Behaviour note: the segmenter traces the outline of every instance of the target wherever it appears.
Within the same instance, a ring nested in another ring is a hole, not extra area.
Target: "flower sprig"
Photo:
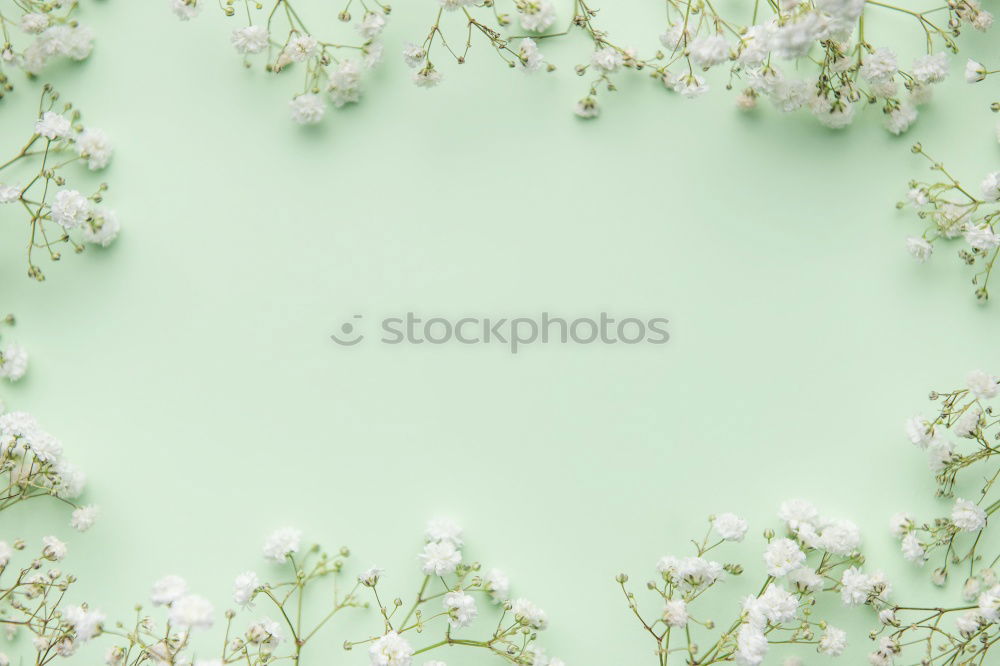
[[[77,21],[75,15],[79,5],[78,0],[0,0],[0,99],[13,90],[13,84],[5,69],[17,68],[32,76],[40,73],[53,59],[62,58],[78,61],[86,59],[92,51],[94,36],[91,30]]]
[[[893,517],[891,527],[893,534],[900,539],[903,554],[906,559],[921,565],[930,560],[936,561],[931,580],[943,586],[952,567],[964,567],[967,576],[966,589],[977,590],[983,575],[977,572],[981,569],[992,570],[1000,561],[1000,550],[996,546],[996,539],[987,538],[990,516],[1000,511],[1000,489],[996,486],[1000,475],[1000,448],[996,445],[1000,437],[1000,420],[989,402],[1000,393],[998,379],[980,370],[967,375],[965,387],[944,393],[932,392],[929,397],[938,404],[938,413],[932,417],[915,416],[906,423],[906,433],[911,442],[926,453],[936,482],[936,496],[953,500],[950,514],[923,523],[904,513]],[[978,488],[956,490],[961,476],[978,477]]]
[[[355,25],[355,36],[345,41],[327,41],[328,37],[312,33],[292,0],[223,0],[220,4],[226,16],[245,18],[246,25],[231,32],[231,43],[247,67],[251,66],[251,56],[264,55],[264,70],[273,74],[300,69],[303,81],[300,91],[288,104],[292,118],[300,124],[317,124],[324,118],[328,100],[336,108],[359,101],[364,75],[381,60],[383,47],[379,38],[392,8],[376,0],[360,1],[362,13]],[[183,20],[191,19],[199,12],[202,4],[201,0],[170,0],[174,13]],[[339,21],[350,23],[353,17],[349,9],[353,1],[348,0],[346,6],[339,14]]]
[[[0,212],[18,208],[26,218],[28,230],[27,254],[28,276],[39,281],[45,280],[45,274],[34,260],[35,252],[44,250],[51,261],[61,260],[60,244],[68,244],[77,254],[84,251],[85,243],[107,246],[118,236],[120,225],[116,213],[102,205],[107,186],[104,182],[89,196],[67,186],[67,174],[71,166],[81,163],[94,172],[106,167],[111,158],[112,148],[109,138],[102,130],[81,125],[81,113],[70,103],[59,104],[60,95],[47,84],[43,89],[38,109],[38,115],[26,142],[12,157],[0,165]],[[12,179],[20,175],[26,178],[26,184],[18,184]]]
[[[944,165],[925,152],[921,143],[916,143],[911,151],[927,160],[937,179],[929,181],[910,180],[907,201],[897,203],[897,208],[911,207],[926,225],[921,235],[908,237],[906,241],[907,250],[921,264],[930,258],[937,243],[961,238],[967,244],[957,253],[965,265],[979,267],[972,280],[977,300],[986,301],[989,297],[989,283],[1000,248],[1000,237],[997,233],[997,226],[1000,221],[1000,171],[987,174],[977,190],[961,183]]]
[[[735,661],[746,666],[763,664],[772,644],[809,646],[823,655],[840,656],[847,646],[847,633],[813,616],[817,598],[838,593],[845,606],[878,605],[884,602],[892,588],[881,573],[863,573],[860,530],[850,521],[824,519],[813,505],[800,499],[783,503],[778,514],[784,523],[783,536],[770,529],[764,531],[764,574],[756,592],[734,608],[734,620],[720,625],[697,612],[698,600],[722,584],[727,576],[743,575],[745,567],[736,563],[722,563],[706,557],[728,543],[743,541],[749,524],[731,512],[711,516],[709,529],[700,541],[694,541],[695,555],[687,557],[665,556],[657,563],[658,578],[645,584],[656,601],[656,612],[642,611],[634,593],[627,588],[628,576],[621,573],[617,578],[630,609],[656,647],[654,654],[660,666],[675,664],[708,665]]]

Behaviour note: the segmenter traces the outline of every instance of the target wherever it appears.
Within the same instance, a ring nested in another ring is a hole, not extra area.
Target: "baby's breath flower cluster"
[[[31,636],[34,666],[43,666],[59,658],[72,656],[79,646],[97,634],[104,619],[103,613],[91,610],[85,605],[71,606],[65,605],[65,595],[76,579],[55,566],[67,556],[67,546],[53,535],[42,538],[40,553],[18,570],[11,562],[26,549],[25,542],[16,541],[12,544],[0,541],[0,622],[5,628],[8,639],[14,640],[23,633]],[[0,653],[0,661],[6,665],[10,658]]]
[[[397,596],[390,602],[380,593],[383,573],[378,567],[370,569],[359,576],[359,583],[370,590],[382,618],[383,627],[379,634],[366,640],[344,643],[347,650],[366,644],[372,666],[412,666],[414,657],[453,646],[482,650],[508,663],[535,666],[566,666],[561,659],[547,656],[537,643],[538,633],[548,626],[547,614],[529,599],[511,597],[509,577],[497,569],[484,570],[480,562],[464,562],[462,530],[450,519],[435,519],[430,522],[425,533],[425,545],[418,557],[424,578],[412,601],[407,603]],[[485,609],[481,617],[480,606],[493,606],[496,610]]]
[[[86,243],[107,247],[118,235],[121,226],[115,213],[102,205],[106,184],[100,184],[94,193],[87,195],[67,185],[66,172],[74,163],[82,163],[91,171],[103,170],[111,159],[112,147],[108,137],[102,130],[82,125],[80,112],[69,103],[59,104],[59,94],[46,85],[42,93],[37,116],[26,143],[14,156],[0,165],[0,207],[7,209],[20,209],[27,218],[28,231],[27,256],[29,277],[42,281],[46,275],[33,261],[34,251],[45,250],[51,260],[56,261],[61,258],[57,245],[67,243],[78,253],[83,251]]]
[[[932,392],[931,399],[939,403],[938,413],[932,417],[915,416],[906,423],[906,434],[911,442],[926,453],[937,484],[936,496],[952,500],[950,514],[921,523],[908,514],[898,514],[892,518],[891,527],[893,534],[900,539],[903,554],[906,559],[921,565],[930,560],[936,561],[931,580],[943,586],[951,567],[963,567],[967,573],[966,589],[978,590],[977,578],[993,581],[994,573],[977,574],[984,566],[990,572],[1000,561],[1000,549],[995,538],[989,539],[987,528],[991,516],[1000,510],[1000,493],[995,485],[1000,475],[999,420],[990,402],[1000,394],[1000,386],[996,377],[981,371],[973,371],[967,376],[965,387],[946,393]],[[956,490],[960,474],[978,480],[976,489]]]
[[[866,605],[879,606],[891,590],[882,573],[864,573],[860,530],[850,521],[824,519],[813,505],[800,499],[782,503],[778,515],[785,525],[780,535],[769,529],[764,532],[765,546],[762,556],[765,572],[757,592],[733,607],[734,620],[721,625],[699,613],[698,602],[708,591],[721,585],[728,576],[743,575],[743,565],[716,561],[709,556],[728,543],[742,541],[748,530],[747,522],[730,512],[711,516],[709,529],[700,542],[694,542],[696,555],[687,557],[665,556],[657,563],[658,578],[645,586],[657,598],[654,611],[641,611],[635,595],[627,588],[628,576],[620,573],[618,579],[630,608],[656,646],[655,654],[661,666],[677,663],[707,665],[735,661],[744,666],[762,665],[772,644],[812,646],[820,654],[839,657],[848,645],[846,632],[814,617],[816,604],[820,597],[839,595],[842,604],[851,607]]]
[[[902,134],[917,118],[917,107],[930,99],[933,85],[947,78],[950,54],[959,51],[956,39],[965,25],[985,32],[994,19],[976,0],[953,0],[923,12],[874,0],[786,0],[753,4],[735,16],[721,14],[713,3],[702,0],[667,0],[664,31],[659,35],[659,49],[644,58],[636,48],[614,41],[598,23],[598,11],[589,0],[574,0],[566,29],[551,33],[557,13],[552,0],[513,0],[509,4],[526,36],[499,32],[512,24],[511,14],[498,9],[503,0],[440,0],[434,22],[422,43],[409,45],[403,54],[407,64],[416,69],[415,82],[423,87],[437,84],[442,77],[434,61],[435,52],[465,63],[475,35],[485,40],[508,66],[526,71],[551,70],[537,47],[541,41],[581,31],[593,46],[587,61],[575,67],[576,74],[589,78],[589,91],[576,105],[576,114],[589,119],[600,114],[599,91],[613,91],[621,71],[645,71],[668,88],[686,98],[699,97],[709,90],[708,70],[726,69],[726,88],[742,87],[737,106],[752,109],[763,95],[784,112],[807,108],[823,125],[840,129],[852,123],[857,109],[867,105],[882,110],[888,131]],[[901,45],[874,42],[873,28],[864,24],[868,13],[896,13],[911,23],[924,53],[905,67],[897,56]],[[464,46],[456,39],[448,40],[442,25],[448,14],[458,14]]]
[[[1000,236],[997,231],[1000,220],[1000,171],[986,174],[978,188],[966,187],[941,163],[930,157],[919,143],[912,146],[912,151],[928,160],[937,180],[930,181],[914,180],[910,182],[906,201],[897,203],[897,208],[911,207],[926,225],[921,235],[908,237],[906,241],[907,250],[920,263],[926,262],[932,256],[935,244],[941,241],[961,239],[966,243],[957,254],[966,265],[979,268],[972,279],[975,296],[983,302],[989,298],[989,280],[1000,249]]]
[[[74,16],[79,4],[77,0],[0,0],[0,99],[14,88],[7,72],[15,67],[30,75],[38,75],[52,60],[63,58],[78,61],[86,59],[92,51],[94,35],[90,29],[78,23]]]
[[[28,366],[28,352],[20,345],[13,342],[3,343],[1,335],[0,337],[0,373],[0,379],[5,379],[11,382],[19,381],[25,374]],[[0,319],[0,331],[4,327],[12,327],[15,323],[15,318],[11,313]],[[0,414],[4,411],[2,402],[0,402]]]
[[[291,117],[299,124],[317,124],[324,118],[328,102],[337,108],[359,101],[364,77],[381,59],[383,48],[380,37],[391,9],[375,0],[361,1],[362,10],[356,18],[348,9],[353,2],[349,1],[338,17],[344,23],[354,22],[353,38],[343,42],[325,41],[327,37],[312,33],[291,0],[224,0],[220,3],[226,16],[245,18],[246,25],[232,31],[231,44],[249,68],[252,58],[259,55],[264,59],[266,72],[277,74],[298,69],[304,80],[301,90],[289,103]],[[205,0],[169,0],[173,11],[181,20],[188,20],[198,14]]]
[[[1000,587],[994,577],[990,584],[995,586],[981,594],[970,604],[948,608],[896,606],[886,607],[880,614],[882,628],[872,633],[872,638],[877,641],[877,648],[868,656],[871,666],[892,666],[896,664],[946,664],[950,666],[979,666],[994,663],[987,656],[1000,640],[1000,628],[998,612],[1000,605]]]

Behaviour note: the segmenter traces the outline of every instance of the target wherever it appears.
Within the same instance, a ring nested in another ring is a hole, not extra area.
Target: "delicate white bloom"
[[[885,116],[885,120],[886,126],[891,134],[898,135],[906,131],[916,121],[918,114],[916,107],[907,103],[903,103],[889,111]]]
[[[456,522],[449,518],[443,517],[439,517],[433,519],[428,522],[425,532],[425,542],[449,542],[459,548],[463,545],[462,529]]]
[[[448,11],[453,11],[468,6],[476,4],[479,0],[438,0],[441,7]]]
[[[535,629],[542,630],[546,628],[548,624],[547,616],[545,612],[529,600],[523,598],[519,598],[511,603],[511,611],[516,618],[524,622],[529,626]]]
[[[951,514],[951,519],[954,525],[963,531],[978,531],[984,528],[987,523],[987,514],[983,509],[974,503],[958,497],[956,501]]]
[[[965,80],[969,83],[974,83],[983,81],[988,74],[988,71],[982,63],[969,59],[966,64],[964,72],[965,74]]]
[[[528,0],[518,7],[519,10],[521,27],[526,30],[534,32],[543,32],[553,25],[556,19],[556,14],[554,5],[551,0]]]
[[[325,104],[320,96],[312,93],[306,93],[295,96],[289,103],[289,106],[292,118],[295,122],[303,125],[316,124],[322,120],[325,112]]]
[[[967,638],[971,636],[978,631],[982,623],[982,616],[978,610],[970,610],[956,617],[955,625],[961,635]]]
[[[154,583],[150,597],[154,606],[165,605],[169,605],[185,595],[188,589],[186,581],[178,576],[174,575],[170,575],[161,579]]]
[[[76,138],[74,147],[78,155],[87,160],[87,165],[90,170],[99,170],[105,168],[109,163],[113,150],[111,142],[106,133],[101,130],[87,128]]]
[[[121,226],[116,213],[109,209],[100,206],[92,208],[90,216],[82,228],[83,241],[107,247],[115,240],[120,232]]]
[[[730,48],[728,43],[722,35],[716,35],[701,36],[692,40],[689,46],[689,58],[694,65],[706,69],[722,63],[728,60],[730,55]]]
[[[933,245],[922,237],[915,237],[911,236],[906,239],[906,249],[914,259],[921,263],[926,262],[931,256],[933,252]]]
[[[786,538],[778,538],[769,543],[764,554],[764,560],[767,567],[768,574],[775,577],[781,577],[802,566],[806,559],[805,555],[794,541]]]
[[[361,21],[357,27],[359,33],[365,40],[371,40],[380,34],[384,28],[386,23],[386,19],[384,14],[380,12],[366,11]]]
[[[53,222],[67,229],[75,228],[86,221],[90,214],[90,201],[79,192],[75,190],[60,190],[55,196],[50,206],[50,216]]]
[[[13,554],[13,548],[5,541],[0,541],[0,568],[6,567],[8,565]]]
[[[391,631],[373,642],[368,650],[372,666],[411,666],[414,650],[407,640],[395,632]]]
[[[988,174],[981,183],[981,190],[984,198],[988,201],[996,201],[1000,200],[1000,171]]]
[[[660,41],[663,46],[673,52],[684,48],[685,44],[691,39],[691,34],[685,27],[684,22],[678,22],[670,25],[664,33],[659,36]]]
[[[423,552],[419,555],[424,573],[430,575],[443,575],[453,573],[461,560],[461,553],[452,541],[442,541],[438,542],[430,542],[425,545]]]
[[[969,577],[963,586],[962,597],[965,601],[971,601],[977,599],[981,591],[982,586],[978,578],[973,577]]]
[[[23,347],[15,343],[8,343],[0,353],[0,378],[5,378],[13,382],[22,378],[26,374],[28,363],[28,353]]]
[[[855,107],[845,96],[832,100],[818,96],[812,99],[810,106],[812,113],[822,124],[831,129],[842,129],[853,123]]]
[[[449,613],[449,623],[453,630],[469,626],[478,614],[478,609],[474,598],[465,592],[457,591],[446,593],[443,600],[444,609]]]
[[[708,92],[709,87],[704,78],[694,74],[689,73],[679,77],[674,81],[672,89],[684,97],[690,99],[696,98]]]
[[[271,652],[285,639],[280,624],[267,616],[256,621],[249,625],[246,634],[248,641],[253,644],[261,646],[265,652]]]
[[[745,536],[748,529],[748,525],[746,521],[734,514],[726,512],[716,515],[712,522],[712,528],[719,537],[727,541],[741,542]]]
[[[518,54],[519,58],[516,62],[518,68],[525,72],[529,73],[539,71],[544,64],[544,58],[533,39],[526,38],[521,41]]]
[[[925,550],[917,537],[915,533],[911,532],[903,537],[901,543],[901,548],[904,558],[911,562],[920,563],[924,562]]]
[[[750,607],[749,615],[751,622],[763,626],[759,621],[755,622],[755,618],[761,617],[768,622],[779,624],[790,622],[795,619],[798,609],[798,599],[793,595],[778,585],[770,585],[760,596],[755,598],[751,597],[745,605]]]
[[[773,52],[780,58],[793,59],[805,56],[828,27],[823,18],[817,12],[808,12],[775,28],[771,35],[770,45]]]
[[[234,30],[231,37],[231,42],[235,50],[241,54],[256,54],[265,50],[269,44],[270,36],[268,30],[262,26],[252,25]]]
[[[680,599],[666,600],[662,616],[663,620],[669,627],[676,628],[682,628],[687,625],[689,618],[686,603]]]
[[[787,526],[793,533],[797,532],[804,526],[814,527],[819,521],[819,512],[814,505],[804,500],[797,499],[785,501],[781,504],[777,515]]]
[[[19,200],[22,192],[21,187],[13,185],[5,185],[0,182],[0,204],[4,204],[13,203]]]
[[[440,83],[442,79],[441,74],[429,63],[413,74],[413,82],[419,87],[428,88],[434,87]]]
[[[592,66],[604,73],[612,73],[618,71],[625,60],[622,55],[617,49],[607,46],[597,50],[592,54],[591,61]]]
[[[291,554],[298,552],[300,545],[302,534],[300,530],[290,527],[285,527],[277,530],[267,537],[263,546],[263,555],[268,559],[277,562],[282,562]]]
[[[712,585],[723,577],[724,573],[723,567],[720,563],[699,557],[690,557],[678,558],[671,556],[664,556],[657,564],[657,569],[664,578],[685,592],[699,591]]]
[[[943,53],[938,53],[921,56],[915,59],[911,71],[914,78],[921,83],[936,83],[942,81],[947,77],[949,64],[947,54]]]
[[[421,66],[426,58],[426,50],[412,43],[408,42],[404,48],[403,53],[404,60],[407,65],[412,68],[416,68]]]
[[[34,12],[25,13],[21,18],[20,25],[21,30],[29,34],[38,34],[44,31],[50,24],[50,20],[48,15],[44,13]]]
[[[53,561],[58,561],[64,559],[67,553],[67,549],[66,544],[54,536],[46,536],[42,538],[43,547],[42,554],[47,559]]]
[[[843,572],[841,579],[841,598],[843,603],[848,606],[858,606],[866,603],[871,599],[885,599],[891,591],[891,587],[883,574],[879,572],[872,574],[866,574],[856,567],[851,567]]]
[[[189,20],[197,16],[201,8],[197,0],[170,0],[171,8],[175,15],[182,20]]]
[[[361,75],[362,71],[361,64],[355,59],[345,59],[338,64],[336,68],[330,73],[328,89],[332,102],[337,109],[347,104],[358,102],[360,97]]]
[[[951,429],[953,434],[959,437],[971,437],[979,430],[982,414],[982,412],[978,406],[974,405],[970,407],[956,420]]]
[[[358,575],[358,582],[367,587],[375,587],[384,573],[384,569],[377,567],[372,567]]]
[[[47,110],[35,124],[35,133],[43,137],[52,140],[68,138],[72,132],[72,125],[70,120],[60,114]]]
[[[212,626],[214,610],[210,602],[199,596],[190,594],[181,597],[169,605],[168,619],[171,625],[182,630],[203,629],[208,629]]]
[[[283,55],[291,62],[303,62],[315,55],[318,49],[318,40],[310,35],[299,35],[289,40],[283,51]]]
[[[506,601],[509,597],[509,592],[510,586],[509,579],[505,573],[497,569],[491,569],[483,576],[483,584],[484,588],[490,595],[492,600],[497,603]]]
[[[966,384],[970,391],[979,399],[989,399],[995,397],[1000,391],[1000,386],[994,377],[980,370],[975,370],[967,375],[966,380]]]
[[[847,636],[846,632],[838,628],[828,625],[820,639],[818,650],[821,654],[832,656],[839,656],[843,653],[847,646]]]
[[[911,515],[906,513],[896,513],[890,519],[890,532],[897,538],[901,538],[908,533],[914,528],[914,521]]]
[[[235,579],[233,590],[233,599],[234,603],[241,607],[245,607],[250,606],[255,592],[262,586],[256,572],[248,571],[238,575]]]
[[[96,521],[99,512],[98,507],[91,505],[87,505],[75,509],[72,513],[71,520],[71,526],[75,529],[82,532],[88,530]]]
[[[874,52],[864,57],[862,66],[859,71],[860,76],[871,83],[879,83],[884,82],[893,78],[898,69],[897,61],[895,53],[891,50],[886,48],[879,48]]]
[[[91,611],[82,606],[72,606],[65,610],[63,616],[66,622],[72,626],[75,633],[75,639],[82,642],[88,641],[99,633],[101,625],[105,619],[105,614],[97,610]]]
[[[786,581],[797,589],[804,592],[814,592],[819,590],[823,587],[824,581],[823,577],[811,568],[803,566],[788,573],[785,578]]]
[[[741,666],[759,666],[763,661],[768,651],[768,642],[766,637],[760,629],[750,624],[745,624],[740,627],[737,636],[737,663]]]
[[[980,226],[969,225],[964,234],[964,238],[971,247],[981,250],[990,250],[1000,245],[1000,236],[997,235],[987,223]]]
[[[579,118],[590,119],[598,117],[600,113],[600,109],[595,98],[588,96],[578,101],[574,108],[574,112]]]
[[[996,622],[1000,621],[1000,586],[996,586],[981,594],[978,600],[979,612],[982,617],[989,622]]]

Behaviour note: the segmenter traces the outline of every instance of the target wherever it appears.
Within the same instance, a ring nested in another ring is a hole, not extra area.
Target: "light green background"
[[[300,79],[242,70],[227,41],[232,24],[212,10],[193,23],[178,23],[160,1],[99,3],[83,15],[100,35],[92,60],[51,77],[119,147],[106,178],[125,227],[117,246],[48,266],[44,285],[24,278],[23,227],[3,210],[0,303],[19,317],[16,335],[33,353],[29,378],[3,393],[12,406],[35,412],[90,475],[89,498],[103,506],[103,520],[88,534],[69,537],[80,596],[123,618],[157,576],[177,572],[223,607],[235,572],[262,564],[259,542],[274,527],[292,523],[331,547],[350,543],[361,567],[375,562],[389,569],[392,594],[411,595],[423,522],[436,514],[452,515],[468,529],[468,555],[509,571],[517,594],[534,598],[553,619],[545,644],[572,664],[653,663],[644,635],[626,611],[612,577],[623,569],[641,586],[659,555],[685,551],[712,511],[736,510],[751,520],[754,536],[769,525],[779,501],[800,495],[864,527],[870,562],[889,571],[907,600],[935,603],[943,597],[902,561],[885,527],[890,513],[907,507],[926,517],[942,511],[923,460],[902,438],[901,421],[927,406],[926,391],[957,386],[970,368],[1000,369],[1000,304],[979,307],[951,246],[926,267],[913,263],[901,242],[920,225],[892,205],[924,167],[907,149],[917,139],[973,182],[998,163],[988,88],[949,82],[909,136],[893,139],[879,125],[876,111],[846,133],[827,132],[805,115],[738,114],[725,90],[688,103],[642,77],[625,77],[598,122],[579,122],[569,111],[586,86],[571,71],[589,47],[580,39],[551,50],[560,72],[531,78],[506,70],[480,45],[465,66],[444,65],[445,84],[432,92],[413,87],[397,53],[426,30],[434,6],[395,8],[387,36],[387,63],[367,82],[362,103],[330,115],[320,128],[300,129],[287,119],[286,102]],[[451,316],[612,313],[670,317],[672,340],[666,347],[530,347],[514,358],[497,347],[335,347],[326,337],[354,312],[375,318],[408,309]],[[660,9],[630,2],[601,14],[622,40],[653,49]],[[14,150],[30,126],[38,85],[19,81],[19,90],[2,104],[4,149]],[[4,530],[29,537],[64,529],[64,512],[38,503]],[[366,663],[365,655],[335,647],[361,633],[329,635],[322,663]],[[855,616],[851,664],[868,649],[863,611]],[[744,584],[735,582],[716,620],[730,617]],[[481,663],[482,657],[447,653],[451,664]],[[745,559],[757,574],[757,536]]]

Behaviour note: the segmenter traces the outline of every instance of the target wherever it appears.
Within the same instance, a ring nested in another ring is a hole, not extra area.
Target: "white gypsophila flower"
[[[975,83],[983,81],[989,73],[985,66],[981,63],[972,59],[968,59],[964,71],[966,83]]]
[[[252,606],[252,600],[255,593],[261,586],[259,578],[255,572],[248,571],[238,575],[235,579],[233,589],[233,602],[239,606],[244,607]]]
[[[732,513],[726,512],[715,516],[712,521],[712,528],[719,537],[727,541],[741,542],[745,536],[748,529],[748,522]]]
[[[113,148],[109,138],[103,130],[87,128],[76,137],[74,147],[78,155],[87,160],[87,165],[90,170],[101,170],[107,166],[112,156]]]
[[[439,71],[435,69],[433,65],[428,62],[425,66],[413,74],[412,80],[418,87],[427,88],[431,88],[436,86],[442,81],[442,76]]]
[[[405,64],[411,68],[416,68],[421,66],[426,58],[427,53],[425,49],[410,42],[405,45],[403,52],[402,52]]]
[[[983,509],[974,503],[959,497],[956,501],[951,513],[951,517],[952,523],[962,531],[978,531],[984,528],[987,523],[987,514]]]
[[[889,524],[891,534],[897,538],[901,538],[912,530],[915,526],[913,518],[909,513],[898,513],[891,516]]]
[[[814,505],[807,501],[798,499],[784,501],[779,507],[777,515],[793,533],[797,533],[803,526],[807,526],[814,527],[819,521],[819,511]]]
[[[694,74],[689,73],[679,77],[673,82],[672,89],[675,92],[688,99],[693,99],[702,95],[708,92],[709,87],[704,78]]]
[[[862,63],[859,74],[862,78],[871,83],[881,83],[892,79],[898,70],[898,66],[895,53],[891,49],[883,48],[879,48],[874,52],[864,57]]]
[[[67,549],[66,544],[54,536],[45,536],[42,540],[43,546],[42,553],[45,558],[52,561],[58,561],[64,559],[67,553]]]
[[[75,639],[82,642],[86,642],[95,636],[100,632],[101,625],[107,617],[100,610],[89,610],[83,606],[73,606],[66,609],[63,614],[64,620],[72,626],[75,633]]]
[[[595,98],[588,96],[578,101],[574,108],[574,112],[577,117],[586,119],[590,119],[598,117],[600,113],[600,109]]]
[[[914,532],[904,535],[901,541],[901,550],[904,558],[911,562],[918,563],[923,563],[925,559],[925,550]]]
[[[48,15],[44,13],[34,12],[25,13],[21,18],[20,25],[21,30],[29,34],[38,34],[44,31],[50,24],[50,20]]]
[[[802,566],[805,561],[806,556],[795,542],[786,538],[778,538],[769,543],[764,553],[764,560],[767,567],[768,574],[775,577],[781,577]]]
[[[189,594],[179,598],[169,605],[168,620],[172,626],[182,630],[207,629],[212,627],[214,610],[212,604],[200,596]]]
[[[483,578],[483,587],[489,593],[492,600],[496,603],[501,603],[508,600],[509,596],[510,585],[508,576],[503,572],[495,568],[487,571]]]
[[[818,650],[821,654],[832,656],[838,656],[842,655],[847,646],[847,635],[845,631],[833,626],[827,626],[820,639]]]
[[[670,25],[665,32],[658,37],[663,46],[673,52],[674,51],[682,50],[687,43],[691,38],[691,34],[687,29],[684,22],[677,22]]]
[[[899,626],[899,622],[894,609],[890,608],[882,609],[878,614],[879,622],[884,626]]]
[[[186,581],[181,577],[174,575],[168,575],[155,582],[152,587],[150,597],[151,601],[154,606],[167,605],[171,604],[186,594],[188,589]]]
[[[61,442],[50,434],[39,430],[34,433],[30,440],[27,441],[27,446],[38,460],[44,462],[59,462],[62,454],[62,446]]]
[[[298,552],[300,545],[302,534],[300,530],[290,527],[284,527],[276,530],[269,535],[265,540],[263,547],[263,555],[268,559],[277,562],[282,562],[291,554]]]
[[[776,27],[771,34],[770,43],[771,50],[780,58],[789,59],[804,57],[827,28],[827,24],[819,14],[814,12],[808,12]]]
[[[962,636],[968,638],[978,631],[982,623],[982,614],[977,610],[970,610],[956,617],[955,623],[956,628]]]
[[[314,56],[318,49],[319,43],[317,39],[310,35],[299,35],[289,40],[282,53],[290,62],[303,62]]]
[[[452,11],[476,4],[480,0],[438,0],[441,7],[448,11]]]
[[[860,530],[857,525],[850,521],[844,520],[834,520],[824,524],[814,533],[810,534],[808,539],[804,534],[802,538],[809,546],[827,551],[837,555],[848,555],[854,552],[860,547],[862,539]]]
[[[686,602],[680,599],[671,599],[666,601],[664,607],[662,615],[663,622],[669,627],[674,628],[682,628],[686,626],[689,620]]]
[[[529,73],[539,71],[545,63],[544,58],[537,46],[536,42],[530,38],[526,38],[521,41],[518,54],[518,59],[516,62],[517,68],[524,72]]]
[[[979,613],[987,622],[996,622],[1000,621],[1000,586],[995,586],[989,590],[982,593],[978,599]]]
[[[949,62],[947,54],[943,53],[938,53],[921,56],[915,59],[911,71],[912,75],[919,83],[936,83],[942,81],[947,77],[948,73]]]
[[[706,69],[722,63],[728,60],[730,56],[730,48],[726,39],[720,34],[704,36],[698,36],[689,43],[689,58],[695,66]]]
[[[357,103],[360,98],[362,67],[358,60],[351,59],[344,59],[329,75],[328,92],[335,107],[339,108],[348,103]]]
[[[35,133],[43,137],[52,140],[68,138],[72,132],[72,125],[69,119],[60,114],[50,111],[45,111],[35,124]]]
[[[5,567],[9,564],[10,560],[13,555],[13,548],[5,541],[0,541],[0,568]]]
[[[362,61],[366,69],[372,69],[382,60],[384,52],[384,45],[378,41],[372,41],[362,47]]]
[[[855,110],[855,105],[843,95],[832,100],[821,96],[815,96],[810,103],[810,109],[819,122],[830,129],[843,129],[853,122]]]
[[[445,517],[437,517],[428,521],[424,534],[425,542],[442,542],[447,541],[458,547],[463,546],[462,528],[452,519]]]
[[[449,623],[452,629],[457,629],[469,626],[478,615],[478,609],[474,598],[470,595],[461,591],[453,591],[446,594],[443,599],[443,604],[444,608],[449,614]]]
[[[82,532],[87,530],[94,525],[99,513],[98,507],[91,505],[87,505],[76,508],[72,513],[71,518],[71,527]]]
[[[760,596],[755,598],[751,597],[748,601],[750,608],[748,615],[751,622],[762,617],[767,622],[775,624],[781,624],[792,621],[796,618],[798,610],[798,599],[782,587],[775,585],[770,585]],[[762,627],[763,623],[756,622]]]
[[[523,29],[533,32],[543,32],[553,25],[556,19],[556,13],[554,5],[551,0],[526,0],[517,7],[520,17],[520,22]]]
[[[924,238],[911,236],[906,239],[906,249],[913,258],[920,263],[925,263],[931,256],[933,252],[933,245]]]
[[[262,26],[250,25],[233,31],[231,37],[231,42],[234,48],[238,53],[246,55],[259,53],[265,50],[269,44],[270,36],[268,30]]]
[[[279,623],[272,619],[267,617],[263,617],[251,623],[248,627],[245,635],[250,643],[260,646],[264,652],[272,652],[285,638]]]
[[[823,587],[824,581],[823,577],[811,568],[803,566],[792,571],[785,576],[785,580],[792,585],[798,590],[804,592],[814,592],[818,591]]]
[[[364,39],[369,40],[373,39],[379,35],[383,30],[386,24],[386,19],[384,14],[380,12],[366,11],[361,21],[356,27],[358,32]]]
[[[5,378],[12,382],[17,381],[23,377],[27,371],[28,361],[28,353],[23,347],[15,343],[8,343],[0,353],[0,378]]]
[[[622,55],[617,49],[607,46],[596,50],[592,55],[591,60],[592,66],[604,73],[612,73],[618,71],[625,60]]]
[[[987,223],[980,226],[971,225],[967,227],[963,235],[967,243],[972,247],[979,250],[990,250],[1000,245],[1000,236],[993,232],[992,228]]]
[[[371,567],[358,575],[357,579],[359,583],[367,587],[375,587],[379,581],[381,577],[385,572],[385,570],[376,566],[375,567]]]
[[[996,201],[1000,200],[1000,171],[988,174],[981,183],[981,189],[983,197],[988,201]]]
[[[67,229],[75,228],[87,220],[90,214],[90,201],[77,190],[60,190],[55,196],[50,206],[50,216],[53,222]]]
[[[738,54],[738,61],[744,65],[757,67],[766,61],[770,52],[770,38],[775,26],[769,24],[750,26],[740,38]]]
[[[657,570],[665,579],[685,592],[696,592],[704,589],[712,585],[723,577],[725,568],[719,563],[699,557],[689,557],[679,558],[672,556],[664,556],[658,561],[656,566]]]
[[[518,598],[511,603],[511,611],[517,619],[524,621],[529,626],[538,630],[544,630],[548,624],[547,616],[545,612],[532,602],[523,598]]]
[[[424,573],[430,575],[443,575],[453,573],[461,560],[461,553],[452,541],[442,541],[426,543],[423,550],[418,556],[421,562],[421,566]]]
[[[743,624],[737,634],[737,663],[741,666],[759,666],[763,661],[768,651],[768,642],[766,637],[760,629],[750,624]]]
[[[954,435],[960,437],[972,437],[979,430],[982,416],[982,411],[978,406],[972,405],[954,423],[951,430]]]
[[[90,218],[82,225],[82,238],[86,242],[107,247],[116,239],[122,228],[115,212],[102,206],[92,208]]]
[[[885,114],[885,122],[887,130],[894,135],[899,135],[908,130],[911,125],[915,122],[918,116],[918,112],[915,106],[904,102]]]
[[[22,190],[20,186],[12,185],[7,185],[0,183],[0,204],[5,204],[17,202],[21,196]]]
[[[981,399],[990,399],[997,396],[1000,391],[1000,386],[994,377],[980,370],[976,370],[969,373],[966,378],[966,385],[976,398]]]
[[[169,0],[172,11],[178,18],[185,21],[194,18],[200,11],[201,7],[198,3],[198,0]]]
[[[394,631],[391,631],[372,642],[369,648],[369,655],[372,666],[411,666],[414,650],[407,640]]]
[[[326,111],[325,103],[319,95],[311,93],[306,93],[295,96],[289,103],[289,107],[292,119],[298,124],[307,125],[318,124],[322,119]]]

